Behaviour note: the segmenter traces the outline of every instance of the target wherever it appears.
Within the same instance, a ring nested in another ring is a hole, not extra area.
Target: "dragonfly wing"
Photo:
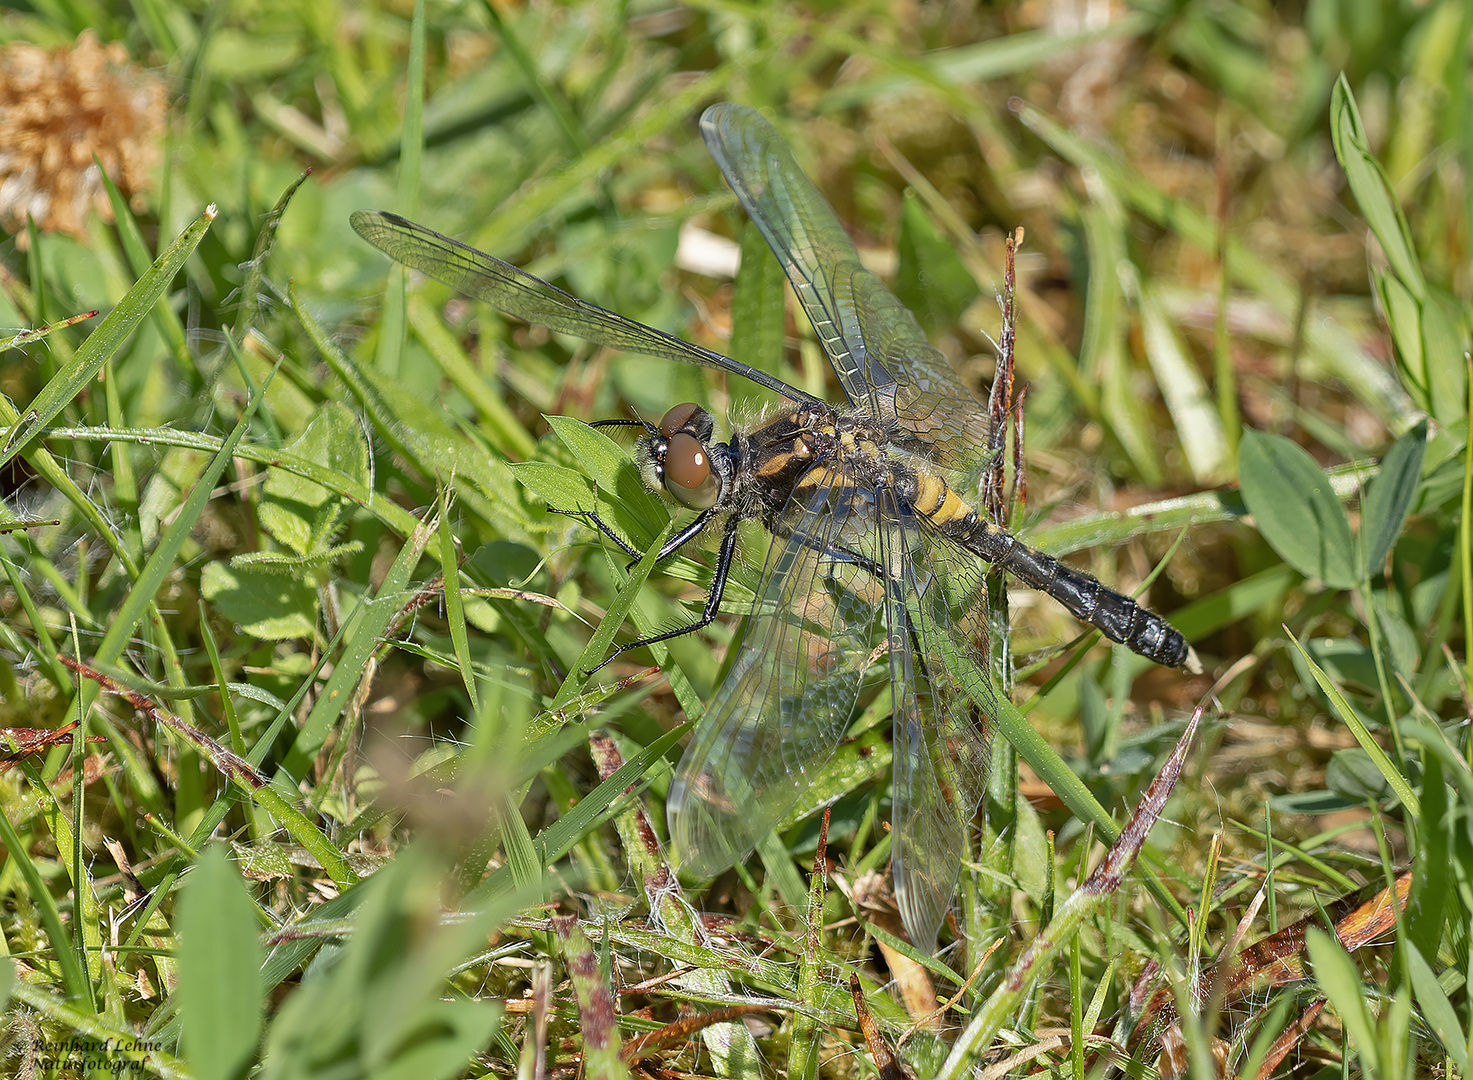
[[[796,802],[828,760],[850,721],[865,669],[882,635],[874,578],[849,553],[872,529],[874,503],[861,492],[836,482],[832,471],[818,466],[798,486],[780,520],[757,591],[754,612],[738,648],[738,659],[724,681],[680,763],[667,800],[670,833],[678,862],[697,876],[710,876],[745,858]]]
[[[754,381],[797,403],[812,403],[816,399],[766,373],[580,299],[515,266],[395,214],[367,210],[354,212],[349,219],[359,235],[396,261],[527,322],[619,350],[725,370]]]
[[[984,586],[976,561],[958,550],[934,557],[939,538],[922,536],[914,515],[907,515],[882,491],[880,520],[885,565],[895,568],[886,592],[886,616],[894,709],[893,843],[892,870],[900,913],[913,943],[924,952],[932,948],[954,892],[964,851],[966,827],[982,802],[987,775],[990,718],[977,710],[967,686],[984,688],[984,699],[993,692],[985,674],[984,631],[979,621],[985,608]]]
[[[932,346],[912,315],[876,275],[862,267],[857,252],[831,207],[796,163],[788,144],[760,114],[744,106],[724,102],[707,109],[701,120],[702,134],[721,171],[782,265],[823,346],[851,403],[864,408],[880,420],[897,419],[922,440],[964,463],[986,446],[987,415],[938,350]]]
[[[968,390],[942,353],[932,346],[912,314],[876,275],[866,271],[854,278],[860,327],[870,355],[878,357],[878,363],[891,372],[898,386],[894,406],[899,440],[903,445],[913,439],[924,446],[926,455],[943,466],[973,472],[985,456],[991,424],[986,410]]]

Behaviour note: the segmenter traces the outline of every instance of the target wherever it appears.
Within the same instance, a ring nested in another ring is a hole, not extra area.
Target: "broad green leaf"
[[[595,509],[597,501],[590,478],[575,470],[549,462],[529,461],[509,463],[509,467],[517,480],[546,502],[549,507],[564,511],[577,510],[587,512]]]
[[[1442,1049],[1457,1065],[1460,1072],[1466,1076],[1468,1068],[1468,1042],[1457,1014],[1433,971],[1419,949],[1407,943],[1406,958],[1410,972],[1412,988],[1421,1007],[1422,1017],[1435,1034]]]
[[[346,477],[368,490],[371,477],[369,450],[359,418],[341,402],[328,402],[317,410],[299,437],[287,446],[288,450]],[[340,495],[288,469],[271,468],[262,489],[267,495],[315,507],[330,499],[343,499]]]
[[[655,534],[671,516],[660,499],[650,492],[633,460],[625,449],[598,429],[567,417],[556,416],[547,418],[554,432],[577,463],[579,469],[596,481],[601,503],[606,492],[609,501],[619,506],[617,516],[623,521],[632,517],[646,536]]]
[[[500,1024],[503,1009],[498,1002],[453,998],[443,1001],[434,1001],[422,1007],[387,1061],[374,1067],[371,1074],[374,1080],[434,1080],[463,1074],[469,1060],[490,1043]]]
[[[1322,580],[1334,588],[1352,588],[1357,584],[1349,520],[1325,473],[1305,450],[1284,437],[1247,430],[1241,443],[1239,459],[1240,488],[1248,510],[1255,518],[1261,535],[1281,558],[1305,576]]]
[[[895,283],[895,294],[912,312],[926,333],[952,328],[980,293],[978,285],[951,245],[946,242],[930,219],[915,193],[907,190],[902,204],[898,248],[899,266]]]
[[[1465,417],[1467,408],[1465,354],[1468,348],[1466,323],[1460,324],[1458,303],[1440,290],[1431,288],[1422,306],[1421,319],[1422,345],[1428,381],[1430,412],[1445,424],[1451,424]]]
[[[1333,752],[1325,774],[1325,785],[1331,791],[1340,795],[1349,802],[1363,804],[1370,800],[1382,798],[1387,788],[1386,781],[1368,754],[1359,747],[1350,747]]]
[[[178,920],[179,1005],[183,1018],[182,1042],[185,1054],[199,1080],[240,1080],[255,1061],[261,1022],[263,988],[260,969],[265,955],[259,943],[257,911],[239,876],[221,848],[213,845],[201,857],[184,885]]]
[[[285,574],[254,566],[236,566],[221,562],[206,564],[201,573],[201,594],[224,617],[240,625],[247,634],[265,640],[286,640],[311,637],[315,631],[317,596],[316,591],[293,574]]]
[[[1415,400],[1418,406],[1429,413],[1433,411],[1430,388],[1430,381],[1423,349],[1423,341],[1421,304],[1393,273],[1375,272],[1373,278],[1380,296],[1386,322],[1395,347],[1395,357],[1403,384]]]
[[[1367,993],[1351,958],[1338,940],[1316,926],[1307,931],[1307,945],[1315,980],[1338,1014],[1354,1045],[1364,1058],[1367,1075],[1379,1075],[1378,1052],[1379,1048],[1373,1021],[1366,1007]]]
[[[558,415],[544,417],[553,432],[578,462],[581,469],[607,491],[618,492],[624,478],[635,469],[633,460],[627,451],[599,429],[572,418]]]
[[[1427,288],[1408,226],[1382,167],[1371,151],[1349,83],[1342,73],[1334,86],[1331,102],[1331,134],[1335,152],[1362,213],[1385,253],[1394,273],[1419,302],[1426,299]]]
[[[1370,483],[1362,509],[1360,545],[1364,558],[1362,569],[1367,576],[1374,576],[1381,571],[1386,556],[1400,533],[1413,499],[1426,447],[1427,424],[1425,419],[1400,437],[1383,458],[1380,471]]]

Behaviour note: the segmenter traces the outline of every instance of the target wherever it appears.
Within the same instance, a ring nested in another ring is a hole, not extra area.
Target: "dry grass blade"
[[[872,1059],[882,1080],[914,1080],[914,1074],[909,1071],[889,1047],[872,1014],[866,1001],[862,986],[857,976],[851,976],[850,988],[860,1029]]]
[[[683,1017],[654,1031],[647,1032],[625,1043],[619,1055],[626,1064],[636,1065],[654,1054],[691,1038],[714,1025],[731,1023],[746,1016],[774,1012],[775,1007],[754,1004],[724,1007]]]
[[[1318,914],[1304,918],[1238,952],[1223,969],[1209,969],[1197,983],[1201,997],[1197,1004],[1201,1013],[1226,1008],[1275,988],[1306,979],[1306,934],[1311,927],[1323,925]],[[1395,928],[1398,911],[1404,909],[1413,879],[1410,870],[1397,878],[1394,889],[1381,888],[1368,898],[1342,897],[1324,909],[1340,942],[1350,951],[1372,945]],[[1133,1049],[1153,1040],[1165,1047],[1180,1047],[1183,1041],[1175,997],[1170,988],[1161,988],[1154,993],[1140,1016],[1128,1045]],[[1163,1078],[1185,1075],[1186,1062],[1172,1053],[1174,1067],[1160,1066]],[[1213,992],[1219,996],[1216,1002],[1207,999]],[[1298,1036],[1309,1029],[1306,1023]]]

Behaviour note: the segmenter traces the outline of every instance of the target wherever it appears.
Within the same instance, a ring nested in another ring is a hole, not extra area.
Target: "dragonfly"
[[[708,879],[742,860],[797,806],[854,721],[868,671],[888,666],[893,732],[891,867],[896,901],[912,943],[930,950],[955,892],[968,826],[982,803],[997,690],[988,672],[984,608],[989,564],[1053,598],[1081,620],[1160,665],[1200,670],[1195,652],[1165,619],[1087,574],[1030,547],[977,510],[970,496],[988,462],[989,415],[884,282],[862,264],[844,228],[772,125],[752,108],[722,102],[702,114],[700,132],[726,180],[782,265],[842,388],[845,402],[833,405],[758,369],[588,303],[503,261],[386,211],[358,211],[350,219],[358,234],[396,261],[525,321],[611,348],[723,370],[771,390],[786,402],[772,415],[720,443],[710,412],[690,402],[674,406],[658,422],[622,418],[600,423],[638,426],[638,457],[651,483],[694,514],[654,555],[666,560],[705,531],[719,536],[713,578],[702,613],[689,625],[622,644],[612,655],[698,631],[716,619],[729,579],[742,523],[758,521],[771,538],[736,656],[681,759],[666,801],[675,862],[691,876]],[[596,514],[579,513],[633,558],[643,555]]]

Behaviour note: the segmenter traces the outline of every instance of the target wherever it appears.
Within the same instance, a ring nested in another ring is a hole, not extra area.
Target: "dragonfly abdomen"
[[[1052,597],[1078,618],[1098,628],[1107,637],[1162,665],[1200,671],[1199,661],[1181,633],[1164,620],[1129,597],[1105,587],[1099,580],[1023,543],[1004,530],[971,514],[941,527],[948,536],[973,553],[1003,569],[1028,586]]]

